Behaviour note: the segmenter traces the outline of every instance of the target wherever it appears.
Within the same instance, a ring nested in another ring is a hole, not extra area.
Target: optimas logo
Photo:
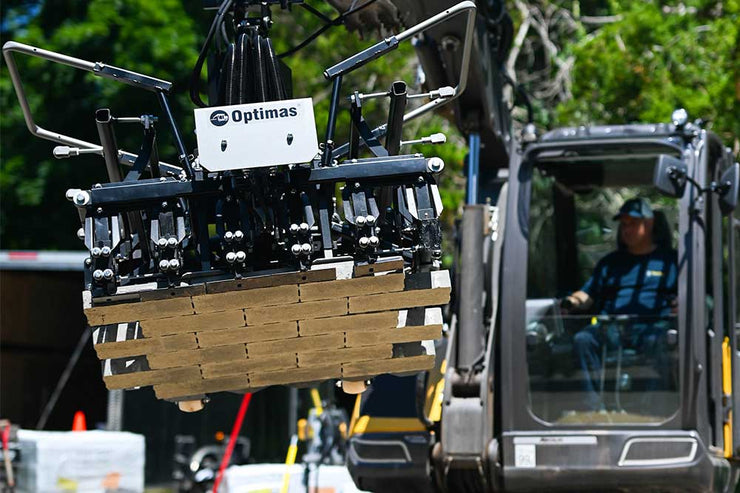
[[[213,112],[210,116],[210,122],[215,126],[222,126],[229,122],[229,116],[224,110],[218,110]]]

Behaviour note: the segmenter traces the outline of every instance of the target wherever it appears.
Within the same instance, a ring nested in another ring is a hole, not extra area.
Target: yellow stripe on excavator
[[[427,431],[425,427],[416,417],[374,417],[365,415],[358,418],[352,430],[352,434],[375,433],[421,432]]]
[[[729,337],[725,337],[722,344],[722,386],[725,402],[731,402],[732,390],[731,350]],[[732,428],[732,410],[730,410],[727,415],[723,428],[724,442],[724,456],[728,458],[733,457]]]

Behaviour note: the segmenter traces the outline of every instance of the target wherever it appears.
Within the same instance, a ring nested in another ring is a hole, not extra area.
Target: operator
[[[565,312],[588,312],[606,315],[629,315],[633,321],[629,323],[629,333],[625,335],[615,323],[605,327],[595,323],[577,332],[574,338],[574,348],[578,366],[583,370],[588,409],[593,411],[605,409],[597,392],[592,372],[598,373],[601,368],[601,344],[614,348],[621,344],[624,335],[630,336],[626,340],[634,349],[642,349],[645,355],[660,371],[666,358],[660,352],[666,326],[665,317],[675,311],[675,302],[677,290],[677,252],[670,247],[670,237],[657,242],[654,233],[654,212],[646,199],[634,198],[625,202],[613,219],[619,221],[618,236],[618,249],[602,258],[597,264],[591,276],[582,288],[563,299],[562,305]]]

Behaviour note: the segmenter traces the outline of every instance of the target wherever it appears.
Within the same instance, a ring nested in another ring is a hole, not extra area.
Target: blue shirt
[[[644,255],[634,255],[621,250],[610,253],[598,262],[591,277],[581,289],[592,298],[599,313],[604,314],[661,315],[669,315],[671,308],[671,302],[677,295],[677,251],[670,249],[658,248],[652,252]]]

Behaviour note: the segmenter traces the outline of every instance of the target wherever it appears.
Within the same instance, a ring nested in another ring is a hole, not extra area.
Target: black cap
[[[638,218],[647,219],[653,219],[653,212],[648,200],[641,198],[633,198],[626,201],[622,206],[617,214],[613,218],[613,220],[617,220],[623,215],[627,215]]]

